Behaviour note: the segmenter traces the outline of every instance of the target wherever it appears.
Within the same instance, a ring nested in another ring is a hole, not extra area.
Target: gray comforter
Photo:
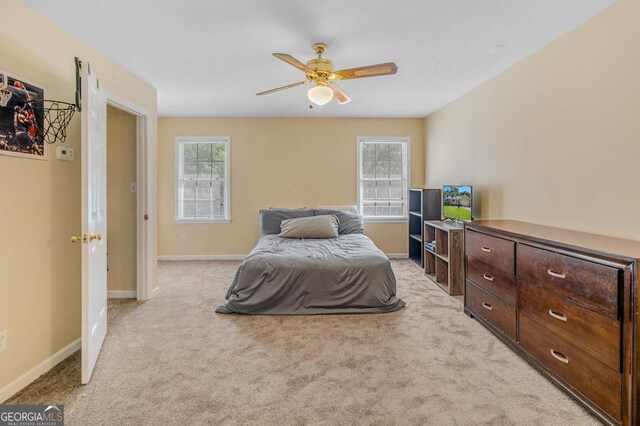
[[[227,293],[225,302],[215,310],[219,313],[270,314],[282,315],[354,313],[377,313],[398,311],[405,306],[405,302],[396,296],[396,281],[388,258],[363,234],[347,234],[331,239],[313,239],[305,240],[281,238],[275,235],[263,235],[258,244],[241,264]]]

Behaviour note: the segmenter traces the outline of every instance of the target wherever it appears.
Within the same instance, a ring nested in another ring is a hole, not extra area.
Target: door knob
[[[89,237],[89,241],[98,240],[102,240],[102,236],[103,235],[99,234],[90,233]]]
[[[72,235],[70,239],[70,240],[72,243],[79,242],[86,242],[86,236],[78,236]]]

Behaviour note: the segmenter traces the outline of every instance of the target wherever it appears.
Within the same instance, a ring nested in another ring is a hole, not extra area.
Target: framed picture
[[[44,140],[43,133],[45,125],[43,103],[45,96],[45,87],[22,78],[0,69],[0,155],[6,155],[37,159],[47,159],[47,145]]]

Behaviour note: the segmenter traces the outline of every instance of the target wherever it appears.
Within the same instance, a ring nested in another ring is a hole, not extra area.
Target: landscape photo
[[[43,138],[44,120],[43,101],[45,97],[45,89],[41,86],[4,71],[0,70],[0,154],[31,158],[46,159],[46,145]]]
[[[445,217],[460,220],[472,220],[472,187],[467,185],[463,185],[459,186],[443,186],[443,213]]]

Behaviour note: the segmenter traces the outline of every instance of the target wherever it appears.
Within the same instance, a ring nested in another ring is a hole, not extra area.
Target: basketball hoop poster
[[[45,96],[45,87],[22,78],[0,69],[0,155],[7,155],[38,159],[47,159],[46,144],[42,135],[42,130],[44,126],[44,112],[42,107]]]

